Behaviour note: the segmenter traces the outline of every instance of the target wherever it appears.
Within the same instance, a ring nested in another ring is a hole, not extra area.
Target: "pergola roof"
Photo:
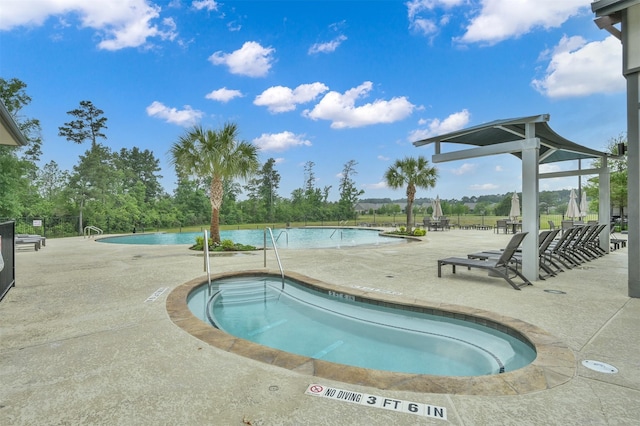
[[[540,164],[571,160],[599,158],[609,156],[609,154],[588,148],[565,139],[552,130],[548,125],[549,115],[544,114],[533,116],[498,120],[453,132],[417,141],[413,143],[416,147],[439,142],[465,144],[481,147],[525,139],[525,124],[535,123],[535,133],[534,137],[540,139],[539,158]],[[521,152],[514,152],[512,154],[521,159]]]
[[[28,144],[28,142],[20,130],[2,101],[0,99],[0,145],[24,146]]]

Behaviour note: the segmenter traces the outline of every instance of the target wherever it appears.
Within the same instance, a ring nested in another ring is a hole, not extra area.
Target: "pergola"
[[[539,179],[599,174],[599,222],[610,224],[610,184],[607,160],[611,155],[572,142],[555,133],[548,125],[549,114],[499,120],[438,136],[417,141],[412,144],[418,147],[430,144],[435,144],[435,152],[432,158],[432,163],[439,163],[502,154],[512,154],[522,160],[522,230],[529,233],[522,244],[523,260],[523,274],[530,280],[538,280],[538,242],[539,218],[538,214],[539,194]],[[539,173],[539,164],[598,158],[602,160],[600,169],[578,169],[549,173]],[[441,152],[443,143],[471,145],[475,147],[449,152]],[[608,230],[602,234],[603,247],[609,248],[609,234]]]

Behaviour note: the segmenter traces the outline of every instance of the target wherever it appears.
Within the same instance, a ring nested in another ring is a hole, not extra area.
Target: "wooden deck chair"
[[[456,266],[463,266],[469,269],[475,268],[488,270],[491,275],[500,277],[504,279],[516,290],[520,290],[520,287],[527,285],[533,285],[522,274],[518,269],[517,264],[511,261],[521,243],[526,236],[528,232],[522,232],[514,235],[500,257],[496,259],[481,260],[457,257],[452,257],[438,260],[438,277],[441,277],[441,269],[443,265],[452,265],[452,270],[455,275]],[[519,277],[523,282],[523,284],[516,284],[511,278],[512,273]]]

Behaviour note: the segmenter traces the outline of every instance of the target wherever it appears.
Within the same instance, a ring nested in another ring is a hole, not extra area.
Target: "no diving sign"
[[[425,404],[400,400],[339,389],[318,384],[310,384],[305,393],[305,394],[358,404],[405,413],[414,414],[442,420],[447,420],[446,408]]]

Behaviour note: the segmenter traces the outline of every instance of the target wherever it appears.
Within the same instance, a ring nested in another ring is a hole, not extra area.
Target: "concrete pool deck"
[[[383,296],[388,293],[433,304],[466,306],[525,321],[550,333],[570,348],[575,358],[575,373],[568,381],[550,389],[504,396],[430,393],[383,389],[312,376],[236,355],[207,344],[172,323],[165,304],[168,293],[182,284],[203,276],[203,258],[181,246],[150,246],[106,244],[83,238],[49,239],[46,248],[37,252],[19,249],[16,256],[16,285],[0,303],[0,424],[86,424],[347,425],[444,424],[443,420],[306,395],[305,390],[313,383],[400,400],[446,408],[448,423],[456,425],[513,424],[523,425],[560,424],[565,425],[636,424],[640,414],[640,300],[627,297],[627,248],[617,250],[604,257],[516,292],[501,278],[488,278],[486,271],[444,268],[442,278],[437,277],[437,259],[505,246],[510,236],[475,230],[454,230],[446,232],[429,232],[422,242],[374,247],[279,251],[284,268],[350,290],[363,289]],[[263,253],[211,256],[213,272],[252,270],[263,267]],[[582,360],[596,360],[617,367],[617,374],[600,373],[583,367]],[[278,268],[273,253],[268,253],[267,268]],[[567,294],[548,293],[543,290],[560,290]]]

